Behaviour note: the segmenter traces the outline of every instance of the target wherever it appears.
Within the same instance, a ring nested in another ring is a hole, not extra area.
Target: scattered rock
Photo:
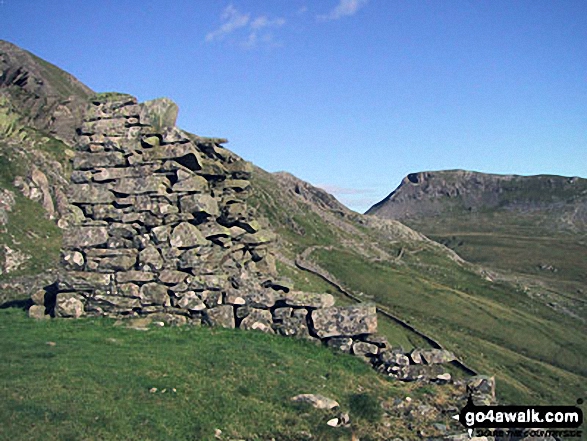
[[[339,407],[339,403],[332,399],[321,395],[315,394],[301,394],[295,396],[291,398],[292,401],[300,403],[304,403],[308,404],[317,409],[325,409],[329,410],[334,408]]]

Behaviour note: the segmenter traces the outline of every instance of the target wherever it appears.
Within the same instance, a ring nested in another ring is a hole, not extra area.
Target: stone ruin
[[[405,380],[427,379],[440,382],[451,379],[438,365],[452,360],[452,354],[437,350],[408,354],[389,345],[385,338],[375,335],[377,328],[376,307],[368,305],[335,307],[333,295],[293,291],[290,281],[276,278],[275,260],[271,250],[273,234],[263,229],[246,201],[250,191],[251,165],[220,145],[227,140],[199,137],[175,128],[178,107],[166,98],[139,104],[135,97],[119,94],[101,94],[92,99],[78,134],[68,199],[70,213],[59,221],[65,226],[61,258],[62,270],[54,292],[40,291],[32,295],[33,304],[28,313],[35,317],[55,317],[106,316],[120,318],[144,318],[169,324],[206,324],[230,328],[252,329],[324,342],[329,346],[363,357],[383,373]]]

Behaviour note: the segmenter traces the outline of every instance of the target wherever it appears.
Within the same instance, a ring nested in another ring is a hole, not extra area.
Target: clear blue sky
[[[587,177],[587,0],[476,1],[310,0],[271,1],[69,1],[1,0],[0,5],[0,36],[67,70],[96,91],[124,91],[145,100],[167,95],[180,105],[179,126],[200,135],[228,137],[231,150],[269,171],[285,170],[316,185],[324,186],[350,207],[362,212],[393,190],[408,172],[457,168],[496,173],[535,174],[545,173]]]

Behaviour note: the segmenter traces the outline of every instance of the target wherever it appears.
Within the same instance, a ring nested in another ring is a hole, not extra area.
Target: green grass
[[[334,416],[332,412],[315,410],[292,402],[290,398],[301,393],[318,393],[336,399],[353,420],[353,429],[361,439],[376,439],[376,428],[381,416],[379,401],[405,397],[415,386],[386,381],[358,358],[333,352],[305,341],[236,330],[185,327],[181,328],[154,328],[145,332],[113,326],[113,320],[100,319],[32,321],[21,310],[0,310],[0,402],[1,440],[70,440],[89,439],[112,440],[214,440],[215,429],[220,429],[226,438],[254,440],[259,439],[297,440],[305,430],[321,440],[350,439],[350,429],[328,427],[325,422]]]

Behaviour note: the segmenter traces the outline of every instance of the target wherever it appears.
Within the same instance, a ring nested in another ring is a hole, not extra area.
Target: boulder
[[[164,270],[159,272],[158,278],[160,282],[169,285],[176,285],[185,281],[189,274],[182,271],[172,270]]]
[[[39,319],[45,319],[50,318],[48,317],[50,316],[45,314],[46,310],[45,306],[35,304],[30,307],[28,311],[28,315],[30,318]]]
[[[211,326],[217,326],[225,328],[235,328],[235,319],[233,307],[229,305],[221,305],[205,310],[207,320]]]
[[[324,294],[310,293],[298,291],[291,291],[283,295],[283,300],[287,305],[296,307],[319,308],[325,308],[334,306],[334,297],[330,294]]]
[[[442,349],[414,349],[410,355],[412,361],[416,364],[438,364],[449,363],[457,359],[452,352]]]
[[[201,213],[210,216],[215,217],[219,215],[220,213],[217,200],[209,194],[188,194],[179,198],[180,212],[186,213],[197,214]]]
[[[177,303],[178,308],[186,309],[190,311],[202,311],[206,309],[206,306],[199,296],[198,298],[197,293],[190,291],[185,293]]]
[[[119,180],[112,186],[111,190],[117,193],[129,195],[150,193],[165,194],[170,185],[169,179],[163,175],[152,175],[147,177],[125,178]]]
[[[170,246],[178,248],[191,248],[202,245],[205,245],[207,242],[197,227],[189,222],[183,222],[174,228],[170,236]]]
[[[345,353],[350,353],[353,347],[353,339],[349,337],[334,337],[327,340],[327,346],[334,348],[341,351]]]
[[[164,260],[156,247],[152,245],[148,245],[141,251],[138,256],[139,268],[152,271],[157,271],[162,269],[164,264]]]
[[[118,152],[107,152],[95,153],[83,152],[77,151],[73,161],[73,170],[92,170],[101,167],[115,167],[124,166],[126,163],[125,159],[122,153]]]
[[[66,250],[61,251],[61,264],[64,269],[70,271],[79,271],[83,270],[84,265],[85,261],[83,254],[78,251]]]
[[[340,307],[334,307],[318,309],[311,312],[311,316],[313,327],[312,332],[320,338],[340,336],[351,336],[376,333],[377,329],[377,318],[375,306],[367,305],[358,305],[360,306]]]
[[[202,193],[208,191],[209,189],[208,181],[204,178],[195,174],[184,179],[177,182],[172,186],[172,190],[178,192],[187,192]]]
[[[255,308],[259,308],[268,309],[274,306],[276,301],[276,296],[272,291],[265,289],[261,289],[252,292],[244,293],[242,295],[245,301],[246,305]]]
[[[131,271],[120,272],[116,273],[115,279],[117,283],[122,284],[120,283],[136,282],[140,283],[149,282],[155,280],[155,274],[150,272],[144,271],[131,270]]]
[[[150,304],[155,305],[170,306],[170,299],[168,294],[168,290],[167,286],[160,284],[152,282],[144,285],[140,288],[140,297],[143,304]]]
[[[139,298],[128,297],[107,295],[95,295],[92,299],[92,303],[96,306],[100,307],[104,310],[114,310],[117,312],[129,312],[136,308],[141,308],[142,304]]]
[[[137,260],[137,250],[133,249],[90,249],[86,251],[86,256],[88,268],[91,268],[99,272],[110,272],[127,271],[133,268]]]
[[[304,309],[296,309],[291,312],[291,316],[282,318],[279,323],[274,324],[276,331],[282,335],[294,337],[309,338],[310,335],[307,323],[307,317],[308,311]],[[285,307],[280,309],[286,309]]]
[[[254,308],[250,308],[247,316],[242,320],[240,324],[240,328],[246,330],[259,330],[263,332],[270,333],[274,333],[272,326],[272,316],[271,311]]]
[[[109,191],[107,186],[103,185],[89,184],[70,184],[68,194],[68,199],[71,204],[108,204],[114,200],[114,196],[111,191]]]
[[[84,298],[80,294],[63,292],[58,294],[57,293],[55,306],[54,311],[56,317],[77,318],[81,317],[84,313]]]
[[[160,98],[145,102],[140,105],[139,118],[141,124],[153,126],[159,133],[165,129],[174,127],[179,109],[177,105],[174,102],[167,98]]]
[[[111,282],[111,278],[110,274],[92,272],[74,271],[68,271],[60,274],[58,281],[58,287],[60,291],[90,291],[96,289],[109,289]]]
[[[374,356],[378,355],[379,349],[376,345],[360,341],[353,342],[352,350],[354,355],[365,357]]]
[[[63,248],[68,249],[90,247],[100,246],[105,244],[107,241],[109,236],[107,227],[93,226],[78,226],[76,227],[71,227],[64,231],[63,238]]]
[[[301,394],[293,397],[290,399],[294,402],[308,404],[317,409],[323,409],[330,410],[339,407],[339,403],[333,399],[317,394]]]

